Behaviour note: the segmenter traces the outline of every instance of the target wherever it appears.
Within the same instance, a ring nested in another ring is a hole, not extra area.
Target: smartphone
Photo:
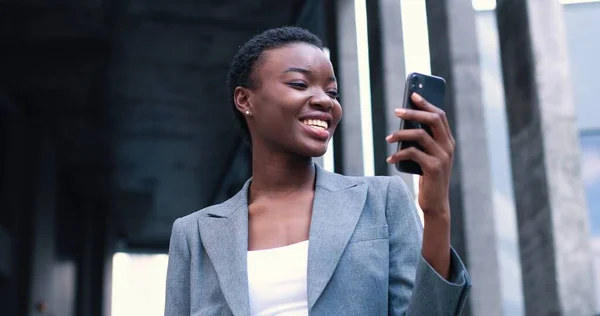
[[[418,109],[412,100],[411,95],[416,92],[433,105],[443,110],[444,104],[446,82],[443,78],[431,75],[427,75],[414,72],[407,76],[404,94],[403,107],[409,109]],[[419,164],[411,160],[401,161],[396,163],[396,169],[401,172],[422,175],[423,172]],[[428,133],[433,136],[430,128],[426,125],[411,121],[401,120],[400,125],[400,129],[415,129],[419,128],[423,129]],[[415,141],[398,142],[398,150],[408,148],[412,146],[424,151],[423,147]]]

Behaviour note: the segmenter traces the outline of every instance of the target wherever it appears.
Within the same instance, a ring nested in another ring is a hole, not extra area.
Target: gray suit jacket
[[[457,254],[452,249],[450,282],[444,279],[421,257],[422,227],[413,199],[400,177],[348,177],[328,172],[317,166],[315,195],[309,236],[308,269],[308,303],[310,315],[459,315],[471,286],[467,271]],[[176,220],[173,226],[170,244],[166,291],[165,316],[202,315],[250,315],[247,270],[248,198],[249,179],[240,192],[224,203],[209,207]]]

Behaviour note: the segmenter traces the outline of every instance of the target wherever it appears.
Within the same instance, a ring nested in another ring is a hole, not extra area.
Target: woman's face
[[[323,155],[342,115],[342,110],[337,98],[337,84],[332,66],[326,55],[318,48],[308,44],[292,44],[287,46],[264,52],[257,64],[255,71],[256,88],[248,91],[248,103],[251,114],[248,123],[253,143],[259,141],[269,148],[307,157],[315,157]]]

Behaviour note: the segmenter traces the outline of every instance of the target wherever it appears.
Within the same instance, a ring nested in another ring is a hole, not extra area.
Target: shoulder
[[[349,188],[355,186],[363,186],[366,191],[366,203],[365,207],[382,210],[386,210],[386,214],[396,216],[388,212],[395,213],[412,213],[415,207],[415,202],[412,194],[405,182],[400,176],[348,176],[337,174],[330,174],[329,177],[336,180],[334,182],[340,184],[337,189]]]
[[[369,196],[381,196],[381,200],[385,200],[386,215],[390,216],[396,216],[398,212],[403,213],[412,213],[415,203],[414,198],[403,179],[399,176],[381,176],[377,177],[366,177],[365,182],[369,183]]]
[[[406,186],[403,180],[400,176],[371,176],[369,177],[361,177],[364,182],[368,184],[370,188],[377,189],[383,189],[387,190],[391,187],[404,187]]]
[[[236,210],[246,202],[244,197],[246,192],[245,190],[246,186],[237,193],[237,194],[224,202],[208,206],[182,217],[176,219],[173,226],[181,227],[184,231],[189,231],[189,229],[197,229],[198,221],[205,217],[225,217]]]
[[[408,187],[404,181],[400,176],[373,176],[371,177],[346,177],[353,181],[358,185],[363,185],[366,192],[366,198],[363,213],[380,218],[385,218],[386,222],[394,231],[401,235],[406,234],[418,239],[420,235],[419,231],[422,227],[420,216],[417,207],[417,203]]]
[[[317,165],[317,185],[330,191],[337,191],[346,189],[358,185],[366,185],[370,191],[387,191],[390,186],[397,188],[407,188],[400,176],[349,176],[324,170],[324,169]]]
[[[354,182],[358,184],[364,184],[368,186],[369,193],[375,193],[382,195],[396,197],[411,198],[411,192],[406,184],[403,179],[399,176],[350,176],[338,175],[338,176],[347,178],[350,181]]]

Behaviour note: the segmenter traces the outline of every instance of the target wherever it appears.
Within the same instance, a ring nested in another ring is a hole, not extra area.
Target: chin
[[[300,154],[303,156],[314,158],[323,156],[326,152],[328,148],[328,145],[329,141],[325,142],[321,142],[308,144],[304,144],[303,148],[300,150]]]

